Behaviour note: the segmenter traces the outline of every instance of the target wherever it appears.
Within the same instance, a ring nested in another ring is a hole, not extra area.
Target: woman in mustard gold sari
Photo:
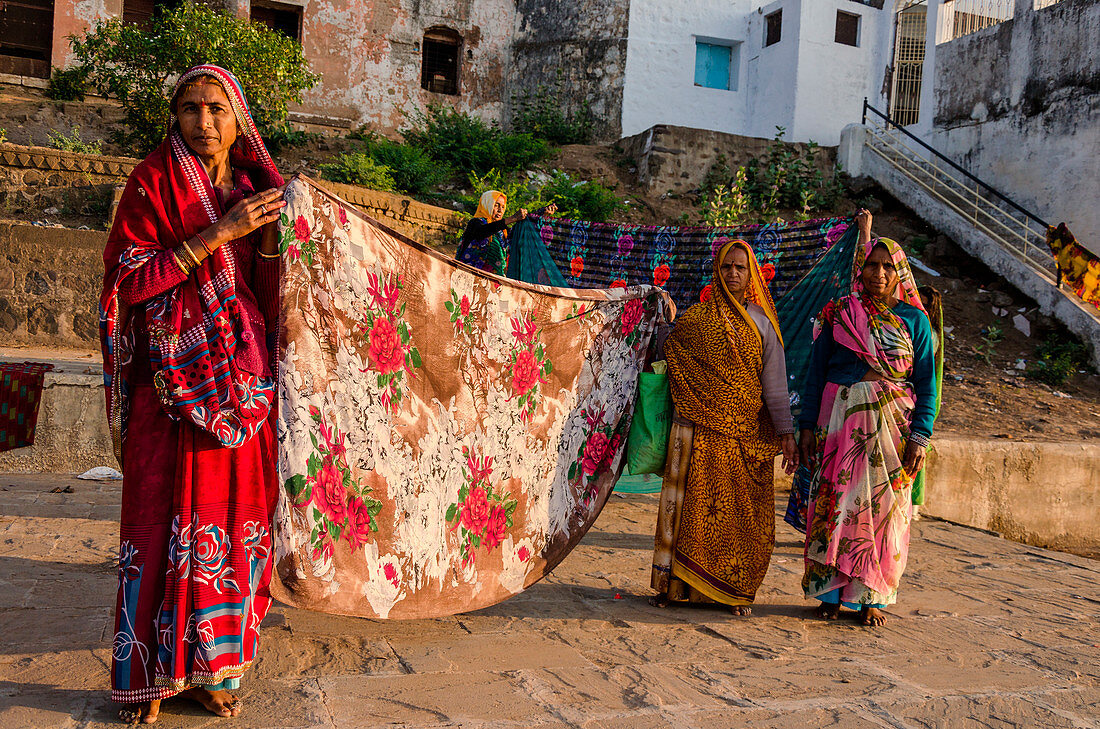
[[[665,345],[671,393],[676,409],[658,521],[652,585],[659,593],[652,603],[664,607],[670,600],[711,601],[729,605],[736,615],[747,615],[766,572],[774,544],[775,520],[773,467],[776,454],[782,452],[784,468],[791,474],[799,462],[788,398],[782,341],[774,306],[751,247],[739,239],[725,245],[715,258],[711,299],[690,308],[679,318]]]

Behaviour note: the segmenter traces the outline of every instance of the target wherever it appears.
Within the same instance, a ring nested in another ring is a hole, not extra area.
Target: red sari
[[[277,327],[278,261],[256,261],[256,235],[224,245],[188,276],[175,263],[170,250],[209,226],[244,196],[283,183],[255,129],[236,80],[224,69],[203,65],[182,76],[180,84],[203,74],[219,79],[237,115],[243,141],[231,152],[235,189],[224,201],[173,125],[168,137],[130,176],[107,244],[101,322],[109,418],[124,478],[120,532],[119,580],[112,668],[112,699],[128,704],[162,699],[195,686],[232,687],[255,658],[259,626],[270,605],[270,521],[278,490],[273,415],[274,382],[266,335]]]

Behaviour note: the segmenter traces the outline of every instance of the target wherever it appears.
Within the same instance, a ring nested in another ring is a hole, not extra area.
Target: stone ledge
[[[70,152],[51,148],[3,143],[0,147],[0,165],[14,167],[69,172],[82,172],[101,175],[126,177],[140,161],[134,158],[99,155]]]

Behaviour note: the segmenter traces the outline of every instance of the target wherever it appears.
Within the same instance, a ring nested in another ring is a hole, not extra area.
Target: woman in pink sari
[[[799,420],[802,457],[815,468],[808,509],[803,586],[806,597],[820,600],[819,616],[836,620],[842,604],[859,610],[864,626],[884,625],[883,608],[895,602],[908,555],[913,477],[922,470],[936,409],[935,362],[931,329],[906,257],[894,240],[870,238],[871,214],[859,211],[860,241],[853,268],[851,294],[827,305],[817,319],[811,365],[807,376]]]
[[[270,418],[274,387],[269,336],[277,327],[279,260],[276,224],[283,206],[279,176],[252,122],[242,90],[233,75],[217,66],[199,66],[182,75],[171,100],[172,116],[167,139],[130,174],[104,254],[105,278],[100,304],[104,365],[110,425],[123,475],[118,591],[112,667],[112,699],[127,705],[119,715],[127,723],[154,723],[162,699],[179,694],[199,702],[218,717],[239,714],[239,700],[232,692],[256,655],[259,625],[272,602],[268,590],[271,571],[270,517],[277,494],[275,439]]]

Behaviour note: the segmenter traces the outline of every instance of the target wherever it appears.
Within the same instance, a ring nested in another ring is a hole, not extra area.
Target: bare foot
[[[127,705],[126,707],[119,711],[119,718],[121,722],[128,725],[151,724],[157,721],[159,713],[160,699],[144,703]]]
[[[650,597],[648,601],[650,605],[660,608],[665,608],[669,606],[669,601],[667,593],[660,593],[651,597]]]
[[[814,614],[818,617],[825,620],[836,620],[839,618],[840,610],[840,603],[827,603],[823,602],[814,610]]]
[[[729,611],[735,616],[741,616],[746,617],[751,615],[751,606],[732,606]]]
[[[224,690],[210,691],[202,687],[194,687],[181,693],[180,695],[193,700],[201,704],[209,711],[217,716],[228,717],[240,715],[240,698]]]
[[[885,614],[877,608],[864,606],[861,611],[861,618],[862,625],[870,627],[883,626],[887,622]]]

